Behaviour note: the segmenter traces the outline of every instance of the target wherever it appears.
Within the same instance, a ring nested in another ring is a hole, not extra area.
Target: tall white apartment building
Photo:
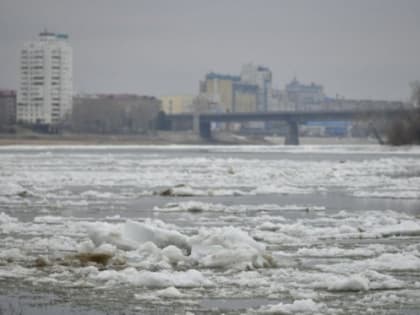
[[[58,34],[45,31],[40,33],[37,41],[26,42],[20,52],[20,79],[17,98],[17,121],[32,124],[40,124],[53,125],[59,123],[66,115],[71,113],[73,88],[72,79],[72,49],[69,44],[67,34]]]

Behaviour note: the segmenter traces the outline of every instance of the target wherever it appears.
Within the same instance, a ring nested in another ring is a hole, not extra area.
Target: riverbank
[[[30,132],[14,134],[0,134],[0,146],[11,145],[170,145],[174,144],[193,145],[207,144],[234,145],[258,144],[279,145],[284,144],[284,137],[280,136],[268,136],[258,135],[246,136],[223,132],[213,133],[213,140],[204,140],[197,135],[189,131],[183,131],[181,132],[159,132],[155,134],[143,135],[109,135],[87,134],[45,134]],[[300,144],[317,145],[334,145],[341,144],[345,145],[358,144],[377,144],[377,140],[370,138],[352,138],[348,137],[344,138],[324,137],[300,137]]]
[[[46,134],[27,132],[28,133],[8,134],[0,134],[0,146],[3,145],[99,145],[103,144],[116,145],[121,145],[138,144],[147,145],[158,144],[162,145],[167,144],[200,144],[204,142],[198,137],[190,132],[176,132],[178,133],[160,132],[155,134],[143,135],[109,135],[87,134],[72,134],[68,133],[64,134]]]

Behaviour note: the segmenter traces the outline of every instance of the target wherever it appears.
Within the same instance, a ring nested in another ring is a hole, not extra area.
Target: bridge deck
[[[308,121],[343,120],[356,120],[371,119],[379,116],[386,118],[390,118],[407,112],[407,110],[396,109],[388,110],[379,110],[362,110],[312,111],[286,111],[260,112],[208,113],[199,114],[200,121],[226,122],[231,121],[235,121],[239,122],[244,121],[270,121],[275,120],[296,121],[301,122]],[[194,114],[186,113],[184,114],[174,114],[166,116],[171,120],[193,120]]]

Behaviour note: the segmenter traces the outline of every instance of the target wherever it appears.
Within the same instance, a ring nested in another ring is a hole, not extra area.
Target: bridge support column
[[[200,136],[204,139],[211,139],[211,122],[209,121],[204,121],[200,120],[199,125],[199,130]]]
[[[193,113],[193,118],[192,129],[195,134],[199,134],[201,133],[200,128],[200,116],[198,112],[194,112],[196,113]]]
[[[288,133],[286,136],[285,141],[285,145],[299,145],[299,136],[298,123],[295,121],[287,121],[288,127]]]

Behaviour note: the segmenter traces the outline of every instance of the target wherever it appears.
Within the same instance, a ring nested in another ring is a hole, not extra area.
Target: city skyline
[[[418,1],[405,0],[399,2],[397,7],[390,0],[348,1],[243,1],[236,3],[193,1],[124,1],[117,7],[110,1],[84,3],[80,1],[71,2],[44,0],[35,5],[29,1],[5,1],[0,4],[0,52],[1,64],[0,87],[18,89],[18,52],[25,41],[32,40],[45,28],[52,31],[69,33],[74,53],[74,92],[88,92],[133,93],[159,96],[175,94],[197,94],[198,83],[205,73],[212,71],[223,73],[238,73],[242,64],[249,62],[269,67],[273,72],[273,88],[282,88],[296,76],[303,82],[314,82],[322,84],[328,96],[342,95],[348,98],[402,100],[408,100],[410,92],[409,82],[419,79],[420,65],[419,22],[416,17],[420,5]]]

